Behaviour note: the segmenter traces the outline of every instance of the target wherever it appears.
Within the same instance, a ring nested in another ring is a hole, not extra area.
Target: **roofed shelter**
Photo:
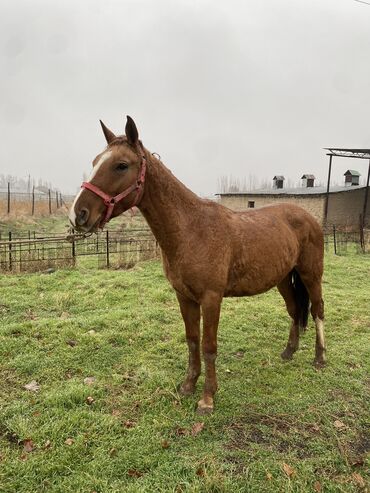
[[[370,171],[370,149],[342,148],[325,148],[329,157],[329,163],[327,185],[324,214],[324,226],[327,221],[329,199],[330,183],[332,161],[333,157],[339,157],[363,159],[368,159],[369,161],[367,179],[361,221],[363,227],[365,224],[369,191]],[[359,183],[359,178],[360,174],[354,170],[348,170],[345,174],[347,185],[347,177],[351,178],[351,184],[355,185]],[[353,177],[357,182],[353,183]]]

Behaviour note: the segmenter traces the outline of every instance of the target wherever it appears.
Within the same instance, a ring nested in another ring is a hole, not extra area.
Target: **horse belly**
[[[274,287],[282,281],[294,267],[296,262],[294,258],[289,261],[283,262],[274,262],[262,265],[253,265],[243,266],[239,264],[234,265],[230,273],[228,283],[224,295],[226,297],[231,297],[250,296],[263,293]]]

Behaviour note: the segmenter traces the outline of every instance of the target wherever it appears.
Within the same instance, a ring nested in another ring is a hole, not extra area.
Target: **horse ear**
[[[99,120],[105,137],[108,144],[110,144],[116,137],[112,131],[106,127],[104,123],[100,120]]]
[[[138,131],[136,125],[134,121],[131,117],[127,115],[127,120],[125,128],[125,132],[128,142],[132,145],[136,145],[138,142]]]

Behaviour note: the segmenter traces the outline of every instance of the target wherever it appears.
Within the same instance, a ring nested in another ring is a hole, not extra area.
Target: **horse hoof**
[[[178,389],[179,394],[185,397],[188,396],[192,395],[195,391],[195,385],[184,383],[185,384],[180,385]]]
[[[317,369],[321,369],[325,367],[326,366],[326,362],[325,359],[321,358],[317,359],[315,357],[314,364],[315,368]]]
[[[202,398],[198,403],[197,410],[197,414],[202,415],[207,415],[212,413],[214,409],[214,405],[210,403],[206,403]]]
[[[281,358],[286,361],[291,360],[292,360],[294,352],[290,349],[286,348],[281,354]]]

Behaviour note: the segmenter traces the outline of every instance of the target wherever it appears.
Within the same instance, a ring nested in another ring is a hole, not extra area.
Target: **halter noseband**
[[[129,208],[136,206],[140,199],[144,184],[145,180],[146,168],[146,159],[144,154],[142,154],[141,167],[139,175],[136,182],[122,192],[117,195],[113,196],[108,195],[98,187],[89,182],[83,182],[80,188],[89,190],[97,195],[102,198],[106,207],[106,213],[104,218],[99,227],[103,228],[110,219],[114,209],[115,205],[122,200],[131,193],[136,190],[136,194],[134,200],[132,204]]]

